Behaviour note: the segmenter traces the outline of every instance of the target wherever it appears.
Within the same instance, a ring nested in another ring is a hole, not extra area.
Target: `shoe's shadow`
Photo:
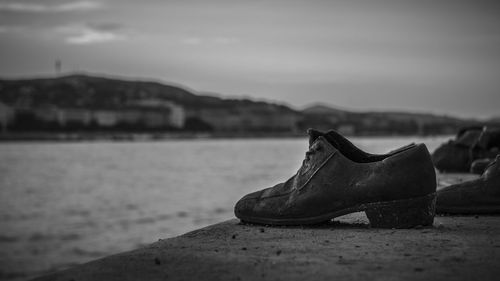
[[[325,221],[320,223],[314,224],[292,225],[276,225],[260,224],[245,222],[241,221],[240,224],[250,226],[255,226],[262,227],[262,226],[274,228],[300,229],[306,229],[304,228],[313,229],[367,229],[371,228],[370,224],[364,212],[350,214],[336,218],[333,220]]]
[[[238,224],[248,226],[263,227],[276,228],[299,229],[307,229],[305,228],[312,229],[367,229],[371,228],[369,223],[355,223],[357,222],[352,223],[339,221],[328,221],[320,223],[314,224],[290,225],[273,225],[265,224],[251,223],[242,221]]]

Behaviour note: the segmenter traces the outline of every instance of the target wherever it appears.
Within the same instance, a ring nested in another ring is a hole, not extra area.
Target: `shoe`
[[[483,174],[486,169],[493,160],[494,159],[488,158],[484,158],[482,159],[478,159],[473,161],[470,168],[470,173],[479,175]]]
[[[496,214],[500,213],[500,153],[488,166],[480,178],[473,180],[445,187],[437,192],[437,203],[436,207],[438,213],[457,214]]]
[[[494,158],[498,152],[500,147],[500,130],[496,129],[491,129],[487,127],[470,127],[460,130],[454,140],[451,140],[437,148],[433,153],[432,156],[433,163],[440,172],[461,172],[466,173],[470,171],[472,163],[477,159],[490,158]]]
[[[365,211],[372,227],[393,228],[409,228],[421,225],[423,226],[432,225],[435,211],[436,174],[428,150],[424,144],[407,146],[383,155],[369,154],[356,147],[346,139],[334,131],[324,133],[309,129],[309,149],[298,172],[288,180],[272,187],[248,194],[238,201],[235,206],[235,214],[242,222],[275,225],[298,225],[323,223],[340,216],[356,212]]]

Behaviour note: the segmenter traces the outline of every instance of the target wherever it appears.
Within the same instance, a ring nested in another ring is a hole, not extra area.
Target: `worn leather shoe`
[[[488,166],[482,175],[477,179],[445,187],[437,192],[438,195],[436,208],[438,213],[459,214],[491,214],[500,213],[500,153]]]
[[[364,152],[334,131],[324,133],[309,129],[309,150],[298,172],[288,180],[273,187],[248,194],[238,201],[235,207],[235,215],[244,222],[274,225],[291,225],[314,224],[325,222],[337,217],[354,212],[365,211],[372,227],[399,228],[409,228],[421,225],[432,225],[435,211],[435,200],[436,180],[435,171],[428,150],[424,144],[410,145],[383,155],[377,155]]]
[[[455,138],[441,145],[433,152],[432,157],[434,164],[439,171],[444,172],[469,172],[472,163],[477,159],[490,158],[494,158],[499,151],[500,147],[500,130],[486,127],[471,127],[460,130]]]
[[[481,175],[483,174],[485,170],[489,167],[489,164],[494,160],[490,158],[484,158],[482,159],[478,159],[472,162],[470,170],[470,173]]]

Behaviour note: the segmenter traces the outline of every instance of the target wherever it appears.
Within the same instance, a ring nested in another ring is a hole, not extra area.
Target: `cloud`
[[[23,31],[25,28],[23,26],[13,25],[0,25],[0,34],[7,33],[15,33]]]
[[[233,37],[212,37],[208,38],[194,37],[188,37],[181,39],[180,43],[187,45],[199,45],[203,44],[218,45],[226,45],[235,44],[240,42],[239,38]]]
[[[92,1],[74,1],[76,2],[71,2],[53,5],[36,3],[17,3],[13,2],[7,3],[0,3],[0,11],[17,12],[40,13],[57,13],[62,12],[83,11],[94,10],[102,8],[102,4],[98,2]]]
[[[23,35],[32,38],[39,36],[53,39],[62,38],[65,43],[73,45],[85,45],[99,43],[103,43],[124,40],[128,39],[128,37],[124,32],[124,27],[122,24],[113,22],[90,22],[88,23],[76,23],[60,26],[48,26],[26,25],[0,25],[0,36],[7,35]]]
[[[87,23],[87,26],[93,29],[103,31],[114,31],[118,30],[123,29],[124,26],[122,24],[113,22],[101,22],[97,23],[93,22],[91,23]]]
[[[110,42],[124,40],[128,38],[125,35],[120,33],[120,28],[121,30],[123,26],[121,24],[113,23],[90,23],[83,25],[75,25],[59,27],[55,30],[59,33],[63,34],[64,40],[67,44],[80,45],[85,45]]]
[[[98,43],[102,43],[121,40],[125,40],[125,36],[111,32],[106,32],[89,29],[85,29],[80,31],[81,33],[77,35],[66,37],[65,41],[70,44],[83,45]]]
[[[234,44],[239,42],[239,39],[234,37],[216,37],[218,38],[214,38],[213,41],[214,43],[223,45]]]
[[[203,41],[203,39],[196,37],[186,37],[188,38],[183,38],[181,41],[182,44],[189,45],[200,45]]]

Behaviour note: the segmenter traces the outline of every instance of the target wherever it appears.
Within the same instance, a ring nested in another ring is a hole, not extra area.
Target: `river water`
[[[306,139],[224,139],[220,140],[180,140],[137,142],[94,142],[56,143],[44,142],[0,143],[0,280],[21,280],[119,252],[128,250],[234,217],[233,210],[234,203],[246,193],[273,185],[288,178],[297,171],[308,147]],[[412,142],[425,142],[431,151],[448,138],[444,137],[422,138],[412,137],[398,138],[352,138],[353,142],[368,152],[382,153]]]

